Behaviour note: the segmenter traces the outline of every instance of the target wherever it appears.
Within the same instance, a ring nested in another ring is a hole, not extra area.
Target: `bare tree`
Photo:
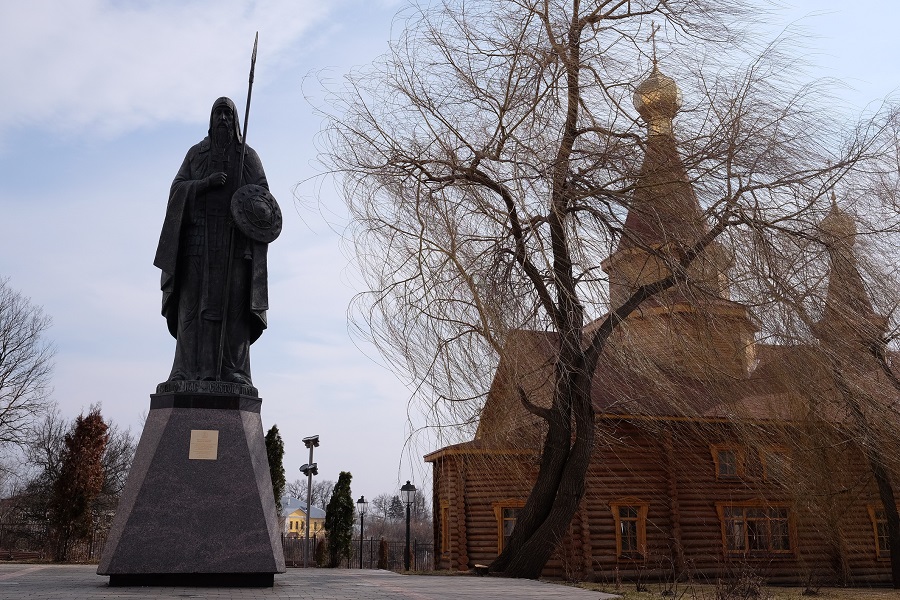
[[[772,234],[807,241],[834,184],[873,153],[885,127],[881,120],[843,129],[820,101],[825,98],[816,86],[799,87],[779,45],[769,46],[756,58],[736,23],[751,19],[741,3],[686,0],[675,2],[632,1],[448,0],[413,14],[389,54],[368,70],[351,75],[325,108],[324,163],[341,176],[359,261],[371,290],[355,304],[356,324],[424,391],[438,425],[474,425],[498,360],[507,351],[514,331],[546,331],[555,348],[547,403],[514,381],[522,406],[543,422],[540,464],[534,486],[492,571],[515,577],[537,577],[567,529],[581,499],[596,434],[591,391],[600,358],[628,318],[646,302],[673,303],[679,298],[727,298],[729,283],[721,279],[724,263],[736,261],[735,283],[748,290],[763,273],[744,270],[735,250]],[[607,259],[615,251],[639,253],[644,266],[614,277]],[[685,108],[675,81],[661,74],[652,37],[670,52],[663,63],[689,91]],[[677,141],[671,124],[678,113]],[[663,28],[651,32],[651,17]]]
[[[50,390],[50,379],[53,367],[54,347],[44,336],[51,323],[50,317],[44,314],[41,308],[32,304],[28,299],[10,287],[7,279],[0,279],[0,443],[24,444],[30,425],[41,417],[47,409]]]
[[[313,488],[313,497],[312,504],[325,510],[332,496],[336,483],[331,480],[322,480],[314,482]]]
[[[374,497],[370,501],[366,521],[366,532],[368,536],[393,540],[403,540],[405,535],[405,507],[397,494],[382,493]],[[432,529],[431,515],[424,495],[420,490],[416,490],[414,499],[411,509],[411,534],[413,538],[421,540],[430,536]]]
[[[307,484],[306,478],[298,478],[290,482],[287,482],[285,486],[285,493],[289,496],[300,499],[305,496],[305,492]]]
[[[29,442],[25,448],[25,460],[33,474],[25,486],[24,501],[26,505],[25,512],[32,518],[42,520],[46,518],[47,508],[53,484],[60,476],[65,435],[72,425],[61,416],[58,407],[54,405],[40,422],[33,425],[29,431]]]
[[[108,440],[103,453],[102,462],[102,467],[104,478],[102,488],[92,509],[97,516],[110,523],[131,469],[136,449],[136,443],[130,429],[123,429],[117,424],[111,420],[106,422],[108,427]]]
[[[870,186],[874,177],[883,195],[886,175],[898,172],[896,162],[885,164],[885,157],[897,157],[896,152],[881,152],[862,173],[853,173],[841,184],[853,194],[840,202],[845,206],[855,206],[858,217],[845,211],[834,196],[831,209],[818,225],[819,233],[804,244],[785,244],[785,237],[770,236],[769,243],[756,243],[754,252],[759,270],[770,274],[763,282],[770,288],[757,297],[770,299],[756,311],[769,317],[765,321],[778,327],[767,332],[784,344],[811,348],[804,356],[805,365],[792,365],[794,372],[813,374],[815,381],[795,382],[791,391],[800,404],[793,409],[795,421],[807,424],[779,442],[791,448],[804,466],[790,471],[797,501],[822,504],[818,508],[829,525],[828,539],[840,547],[839,516],[845,510],[835,499],[860,485],[859,473],[848,471],[847,461],[829,454],[826,447],[853,447],[859,449],[868,466],[885,516],[885,532],[890,551],[893,585],[900,588],[900,516],[897,509],[896,479],[900,471],[895,449],[900,445],[900,381],[891,362],[890,346],[897,344],[900,291],[896,262],[896,241],[900,228],[900,212],[896,212],[896,188],[891,191],[886,203],[861,200],[879,197]],[[783,315],[772,314],[775,304]],[[862,235],[865,245],[856,243]],[[837,548],[835,556],[846,554]]]
[[[383,493],[376,496],[371,500],[370,505],[369,514],[371,518],[376,518],[382,521],[386,521],[389,517],[392,498],[390,494]]]
[[[325,510],[330,499],[336,482],[329,480],[314,480],[312,488],[312,505]],[[308,487],[306,478],[299,478],[287,484],[285,489],[287,494],[300,500],[301,505],[305,507]]]

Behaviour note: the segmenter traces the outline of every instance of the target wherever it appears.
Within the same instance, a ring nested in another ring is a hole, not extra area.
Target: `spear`
[[[233,262],[234,228],[232,224],[229,228],[228,257],[223,302],[223,309],[217,361],[216,380],[221,382],[224,350],[227,328]],[[242,147],[239,165],[237,190],[243,185],[243,168],[247,145],[247,135],[249,115],[258,45],[258,30],[255,37],[251,60],[247,99],[245,107],[245,115],[242,134]]]
[[[246,140],[252,91],[258,43],[258,32],[256,32],[251,59],[251,65],[250,69],[247,100],[245,108],[245,115],[242,136],[242,147],[239,172],[239,183],[238,188],[240,188],[243,182],[243,167],[246,150]]]

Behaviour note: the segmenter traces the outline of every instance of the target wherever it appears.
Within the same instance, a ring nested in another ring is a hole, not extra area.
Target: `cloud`
[[[82,0],[76,3],[48,0],[0,3],[0,71],[5,90],[3,110],[0,114],[0,136],[12,129],[34,126],[70,134],[91,131],[104,137],[164,121],[202,121],[207,119],[210,89],[241,97],[245,93],[254,31],[260,31],[260,46],[256,84],[264,85],[276,76],[276,70],[292,63],[292,55],[302,53],[301,40],[335,8],[335,3],[302,0],[208,0],[125,3],[108,0]]]

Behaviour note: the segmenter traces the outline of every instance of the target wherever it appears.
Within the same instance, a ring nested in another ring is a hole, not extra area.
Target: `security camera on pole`
[[[300,467],[300,471],[308,478],[308,485],[306,515],[304,553],[304,568],[308,567],[309,540],[311,513],[312,485],[312,477],[318,474],[317,464],[313,460],[314,448],[319,446],[319,436],[315,435],[303,439],[304,444],[309,450],[309,462]]]

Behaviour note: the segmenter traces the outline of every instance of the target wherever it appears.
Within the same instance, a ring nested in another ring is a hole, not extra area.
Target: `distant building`
[[[305,533],[306,521],[307,517],[306,512],[306,502],[289,496],[283,496],[281,500],[281,511],[283,523],[283,532],[286,537],[303,537]],[[314,536],[320,533],[324,533],[325,511],[315,506],[310,506],[310,512],[311,514],[309,536]]]
[[[895,418],[900,396],[871,358],[871,350],[884,339],[887,320],[876,313],[857,268],[854,247],[856,224],[836,203],[819,227],[831,240],[827,299],[811,339],[795,345],[763,344],[754,338],[758,328],[747,307],[730,299],[727,253],[715,242],[691,266],[692,288],[677,286],[643,303],[611,337],[593,379],[592,395],[598,429],[584,494],[570,526],[543,574],[587,579],[696,577],[704,581],[749,569],[771,581],[885,582],[891,579],[885,515],[868,460],[854,433],[854,417],[841,403],[840,386],[829,360],[844,361],[858,388],[885,410],[870,419]],[[461,571],[490,562],[501,552],[536,479],[545,424],[522,406],[519,389],[537,406],[549,406],[559,343],[553,333],[517,330],[507,339],[473,440],[437,450],[424,458],[432,464],[437,568]],[[653,73],[635,92],[635,105],[649,126],[640,186],[635,190],[620,244],[601,265],[608,275],[612,304],[618,305],[640,286],[658,280],[668,270],[660,257],[708,230],[694,190],[679,154],[671,122],[681,103],[675,82],[654,67]],[[816,440],[815,419],[824,424],[821,442],[806,455],[791,441],[805,434]],[[882,449],[894,461],[897,448]]]

